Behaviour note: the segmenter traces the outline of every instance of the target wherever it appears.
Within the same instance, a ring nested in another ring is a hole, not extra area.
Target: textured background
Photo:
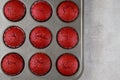
[[[84,52],[85,58],[85,67],[84,72],[82,76],[79,80],[119,80],[120,78],[120,0],[85,0],[85,54]]]

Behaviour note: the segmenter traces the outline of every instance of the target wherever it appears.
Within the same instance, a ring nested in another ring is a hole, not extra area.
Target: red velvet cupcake
[[[68,53],[64,53],[66,54],[61,55],[58,60],[57,63],[57,68],[60,73],[65,76],[71,76],[75,74],[78,70],[79,68],[79,64],[78,59],[73,55]]]
[[[15,53],[10,53],[5,56],[4,57],[2,60],[1,65],[2,69],[5,74],[13,76],[17,75],[21,73],[24,67],[24,60],[23,59],[19,54]]]
[[[50,71],[51,67],[51,61],[49,57],[49,56],[44,53],[37,53],[35,54],[31,57],[31,58],[29,62],[29,67],[32,73],[36,75],[42,76],[46,74]]]
[[[57,13],[59,17],[62,21],[69,22],[73,21],[78,17],[79,13],[79,9],[77,5],[72,1],[63,1],[58,7],[57,9]]]
[[[34,19],[41,22],[48,20],[52,15],[52,9],[49,3],[45,1],[37,1],[32,5],[31,10],[31,14]]]
[[[64,27],[58,31],[57,38],[58,43],[61,47],[66,49],[70,49],[76,46],[79,40],[78,34],[77,33],[75,29],[71,27]]]
[[[12,26],[8,28],[7,28],[4,33],[3,38],[5,45],[11,48],[18,48],[19,47],[24,43],[25,39],[25,34],[23,30],[19,27],[17,26]]]
[[[4,14],[8,20],[13,21],[15,22],[20,20],[24,17],[26,12],[26,8],[24,4],[19,0],[10,0],[5,4],[4,9]]]
[[[40,49],[45,48],[48,46],[50,45],[48,44],[50,44],[52,39],[52,35],[49,29],[45,27],[41,26],[38,26],[36,27],[31,31],[30,36],[30,40],[33,46]]]

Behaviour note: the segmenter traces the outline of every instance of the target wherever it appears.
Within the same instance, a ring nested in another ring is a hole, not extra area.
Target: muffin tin
[[[0,3],[0,27],[1,25],[0,32],[0,57],[1,63],[0,76],[0,80],[53,80],[75,80],[79,79],[83,71],[84,66],[83,55],[83,0],[31,0],[1,0]]]

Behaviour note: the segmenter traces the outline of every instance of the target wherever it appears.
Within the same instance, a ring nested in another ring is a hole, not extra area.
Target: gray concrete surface
[[[120,78],[120,0],[85,0],[85,55],[85,67],[84,72],[82,76],[79,80],[119,80]]]

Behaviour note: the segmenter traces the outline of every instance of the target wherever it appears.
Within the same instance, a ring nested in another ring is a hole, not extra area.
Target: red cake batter
[[[26,12],[26,8],[24,4],[19,0],[9,0],[4,7],[4,14],[8,20],[13,21],[17,21],[21,20],[24,16]]]
[[[79,15],[79,11],[78,7],[74,2],[70,1],[63,1],[58,7],[57,13],[60,19],[66,22],[70,22],[75,20],[78,16]]]
[[[49,57],[50,56],[48,56],[44,53],[37,53],[33,55],[30,60],[29,65],[31,72],[35,74],[36,75],[42,76],[49,72],[49,71],[51,67],[51,61]]]
[[[38,1],[34,3],[31,8],[31,14],[34,19],[38,21],[41,21],[42,22],[47,20],[51,17],[52,13],[52,9],[49,3],[45,1]]]
[[[51,34],[50,30],[45,27],[41,26],[38,26],[36,27],[31,31],[30,36],[30,40],[33,46],[40,49],[43,48],[47,47],[51,42],[52,38],[52,34]]]
[[[25,38],[25,34],[23,30],[19,27],[15,26],[10,26],[12,27],[7,28],[5,32],[4,31],[4,36],[3,37],[5,45],[6,45],[11,48],[17,48],[21,46],[24,42]]]
[[[70,76],[74,75],[77,71],[79,67],[79,63],[77,59],[74,55],[67,53],[66,53],[61,56],[59,58],[57,62],[57,68],[60,73],[65,76]]]
[[[71,27],[62,27],[64,28],[60,29],[57,35],[57,40],[59,45],[64,48],[69,49],[70,49],[76,46],[79,40],[78,34],[77,34],[76,30]]]
[[[20,74],[22,71],[24,67],[24,60],[23,59],[19,54],[15,53],[11,53],[9,54],[8,54],[5,56],[4,57],[2,60],[1,65],[3,72],[7,74],[8,75],[14,76]]]

